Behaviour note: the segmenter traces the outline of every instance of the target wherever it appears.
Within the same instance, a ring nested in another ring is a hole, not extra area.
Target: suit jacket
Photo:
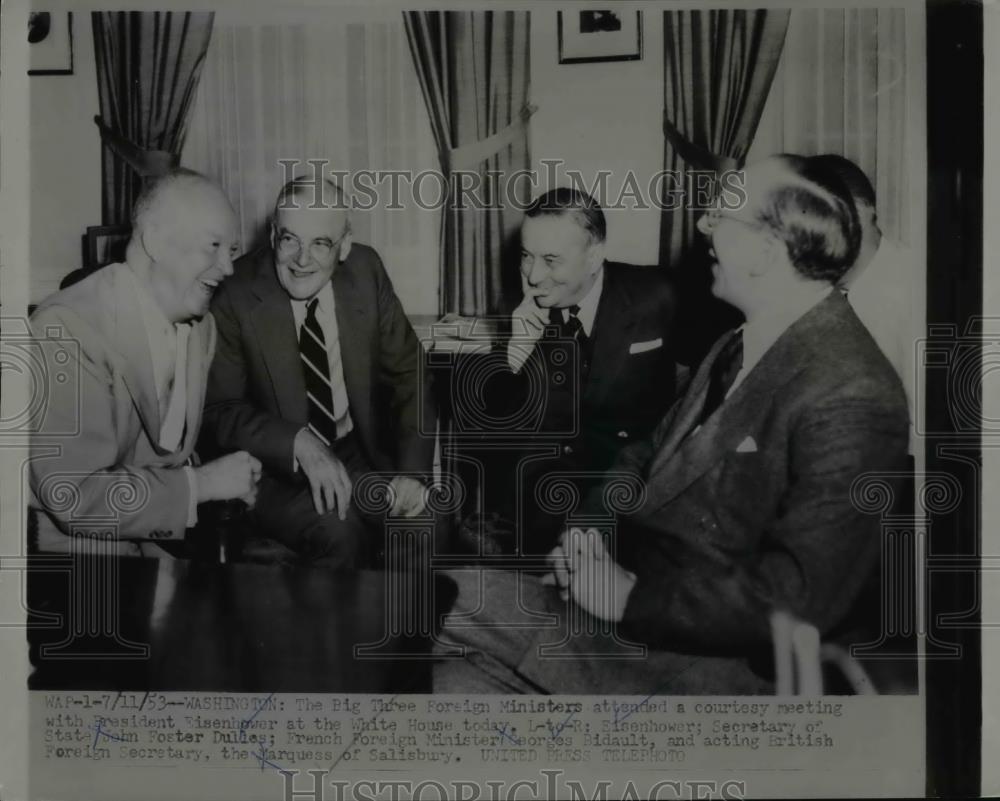
[[[880,520],[852,503],[852,483],[865,472],[904,470],[908,435],[907,402],[896,373],[840,293],[835,290],[786,330],[700,430],[690,435],[704,401],[711,365],[726,338],[717,341],[684,395],[672,408],[649,440],[623,450],[613,469],[636,472],[646,485],[646,500],[637,513],[620,519],[616,559],[636,574],[638,580],[629,598],[621,630],[628,636],[674,654],[701,655],[702,659],[664,660],[678,667],[672,690],[719,693],[767,691],[767,677],[761,675],[755,656],[770,653],[770,612],[780,607],[817,626],[823,635],[834,633],[848,617],[880,554]],[[585,499],[585,513],[604,514],[604,487],[599,487]]]
[[[555,383],[552,378],[565,372],[553,358],[557,344],[539,340],[524,367],[515,375],[508,370],[495,390],[509,410],[538,405],[539,438],[560,443],[566,465],[603,473],[623,447],[648,435],[674,400],[676,368],[674,342],[675,295],[665,270],[657,267],[640,267],[618,263],[605,263],[603,287],[590,337],[591,353],[589,368],[577,363],[568,382]],[[542,405],[531,399],[533,374],[545,376],[546,397]],[[575,411],[565,408],[576,403]]]
[[[111,264],[44,301],[31,317],[32,330],[50,382],[38,433],[32,436],[30,476],[34,502],[46,513],[40,521],[39,546],[44,551],[61,546],[45,521],[54,522],[63,533],[90,527],[106,529],[117,520],[117,536],[123,539],[179,539],[184,537],[189,509],[189,482],[181,466],[191,457],[200,426],[207,374],[215,346],[215,326],[211,315],[193,323],[188,342],[186,432],[177,452],[165,452],[158,444],[161,422],[146,329],[140,315],[133,277],[126,264]]]
[[[290,477],[293,472],[293,446],[296,433],[308,423],[308,405],[298,346],[298,335],[289,298],[277,280],[272,249],[263,248],[236,261],[235,273],[216,292],[212,306],[219,333],[217,353],[210,372],[206,402],[206,429],[222,450],[246,450],[257,457],[270,471]],[[377,254],[369,246],[354,244],[347,259],[336,267],[332,278],[344,379],[354,428],[369,464],[376,470],[429,472],[432,467],[436,413],[427,376],[420,370],[421,348]]]

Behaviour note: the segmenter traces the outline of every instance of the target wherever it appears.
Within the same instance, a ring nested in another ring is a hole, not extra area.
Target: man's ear
[[[155,262],[161,260],[163,255],[165,244],[165,240],[163,228],[153,220],[149,220],[143,227],[140,235],[140,239],[143,249],[150,260]]]
[[[342,238],[339,247],[338,259],[342,262],[346,260],[351,250],[352,244],[352,232],[348,231]]]
[[[269,225],[269,243],[272,251],[276,251],[277,229],[273,220]]]
[[[604,263],[606,254],[606,247],[604,242],[595,242],[590,245],[588,254],[589,262],[588,266],[591,274],[595,274]]]
[[[777,265],[790,261],[786,243],[771,233],[765,239],[761,251],[761,258],[754,263],[750,270],[750,274],[754,276],[764,275]]]

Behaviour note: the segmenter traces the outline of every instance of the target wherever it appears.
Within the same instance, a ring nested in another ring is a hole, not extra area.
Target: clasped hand
[[[629,596],[637,580],[635,574],[616,563],[607,550],[600,532],[596,529],[571,528],[561,534],[560,543],[550,553],[547,558],[552,571],[543,578],[543,583],[558,587],[563,600],[571,599],[579,606],[599,619],[617,622],[622,620]]]

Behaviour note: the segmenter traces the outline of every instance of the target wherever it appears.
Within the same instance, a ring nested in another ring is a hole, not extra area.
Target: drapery
[[[226,191],[238,213],[242,248],[246,251],[266,240],[266,224],[281,184],[293,175],[311,177],[315,172],[308,160],[318,160],[320,171],[347,172],[337,180],[362,205],[370,205],[369,193],[355,191],[361,170],[418,172],[436,169],[436,150],[401,20],[394,14],[391,22],[246,23],[218,17],[193,115],[182,163],[215,178]],[[413,201],[410,182],[398,180],[397,209],[391,209],[392,179],[377,182],[364,178],[363,185],[375,184],[377,201],[371,208],[353,211],[351,221],[355,239],[375,247],[409,313],[436,313],[438,306],[437,262],[440,210],[419,208]],[[424,195],[433,196],[436,183],[427,180]]]
[[[145,177],[160,174],[178,163],[184,142],[189,110],[195,93],[211,36],[214,15],[210,13],[141,12],[93,12],[92,19],[101,116],[95,118],[102,135],[102,220],[105,225],[127,224]]]
[[[912,69],[908,69],[908,47],[905,9],[873,8],[832,9],[794,8],[791,13],[785,46],[748,160],[752,161],[776,152],[791,152],[805,155],[836,153],[852,160],[865,171],[875,185],[879,223],[886,235],[910,245],[909,202],[911,143],[907,122],[907,86]]]
[[[529,102],[529,12],[403,12],[411,51],[429,114],[442,172],[449,177],[450,192],[443,213],[440,240],[440,313],[455,312],[470,316],[498,312],[520,289],[517,267],[519,249],[516,239],[522,215],[520,210],[530,199],[530,183],[514,177],[518,171],[531,169],[527,123],[532,111]],[[481,186],[483,203],[457,197],[454,178],[458,171],[468,171],[471,185]]]
[[[741,166],[753,139],[782,49],[789,18],[788,10],[664,11],[664,99],[665,169],[683,176],[688,170],[715,171]],[[695,222],[700,212],[686,204],[682,209],[665,208],[661,220],[660,262],[664,264],[677,264],[690,249],[696,237]],[[664,206],[671,185],[664,183]]]

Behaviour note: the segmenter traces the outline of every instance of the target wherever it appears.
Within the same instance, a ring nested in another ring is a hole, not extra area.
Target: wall
[[[579,169],[587,186],[591,185],[598,170],[607,169],[614,175],[608,184],[610,198],[618,196],[625,172],[633,169],[643,189],[663,161],[660,110],[662,106],[662,13],[650,7],[643,14],[644,58],[634,62],[558,65],[556,9],[535,8],[531,23],[532,96],[539,109],[532,120],[532,151],[537,170],[542,159],[561,158],[567,169]],[[37,302],[56,289],[60,278],[81,264],[81,238],[87,226],[100,224],[100,139],[92,119],[99,109],[90,14],[77,12],[74,17],[74,74],[70,76],[35,76],[30,79],[31,168],[31,302]],[[614,259],[650,264],[657,260],[659,211],[655,210],[608,210],[609,256]]]
[[[82,264],[81,238],[87,226],[101,225],[101,150],[99,133],[93,119],[99,109],[95,62],[90,14],[76,12],[73,19],[74,73],[67,76],[29,76],[30,132],[30,302],[36,303],[56,289],[61,278]]]
[[[662,9],[651,4],[643,12],[643,59],[634,61],[569,64],[558,64],[557,9],[534,7],[531,19],[531,92],[533,101],[539,108],[531,122],[532,158],[544,182],[542,159],[563,159],[566,169],[581,171],[586,186],[590,188],[599,169],[613,173],[608,182],[608,199],[597,198],[605,207],[619,196],[626,172],[633,171],[645,196],[650,177],[663,167],[663,143],[661,113],[663,102],[663,40]],[[648,264],[657,262],[660,212],[656,207],[643,209],[607,209],[609,259]],[[556,184],[569,185],[569,178]]]

